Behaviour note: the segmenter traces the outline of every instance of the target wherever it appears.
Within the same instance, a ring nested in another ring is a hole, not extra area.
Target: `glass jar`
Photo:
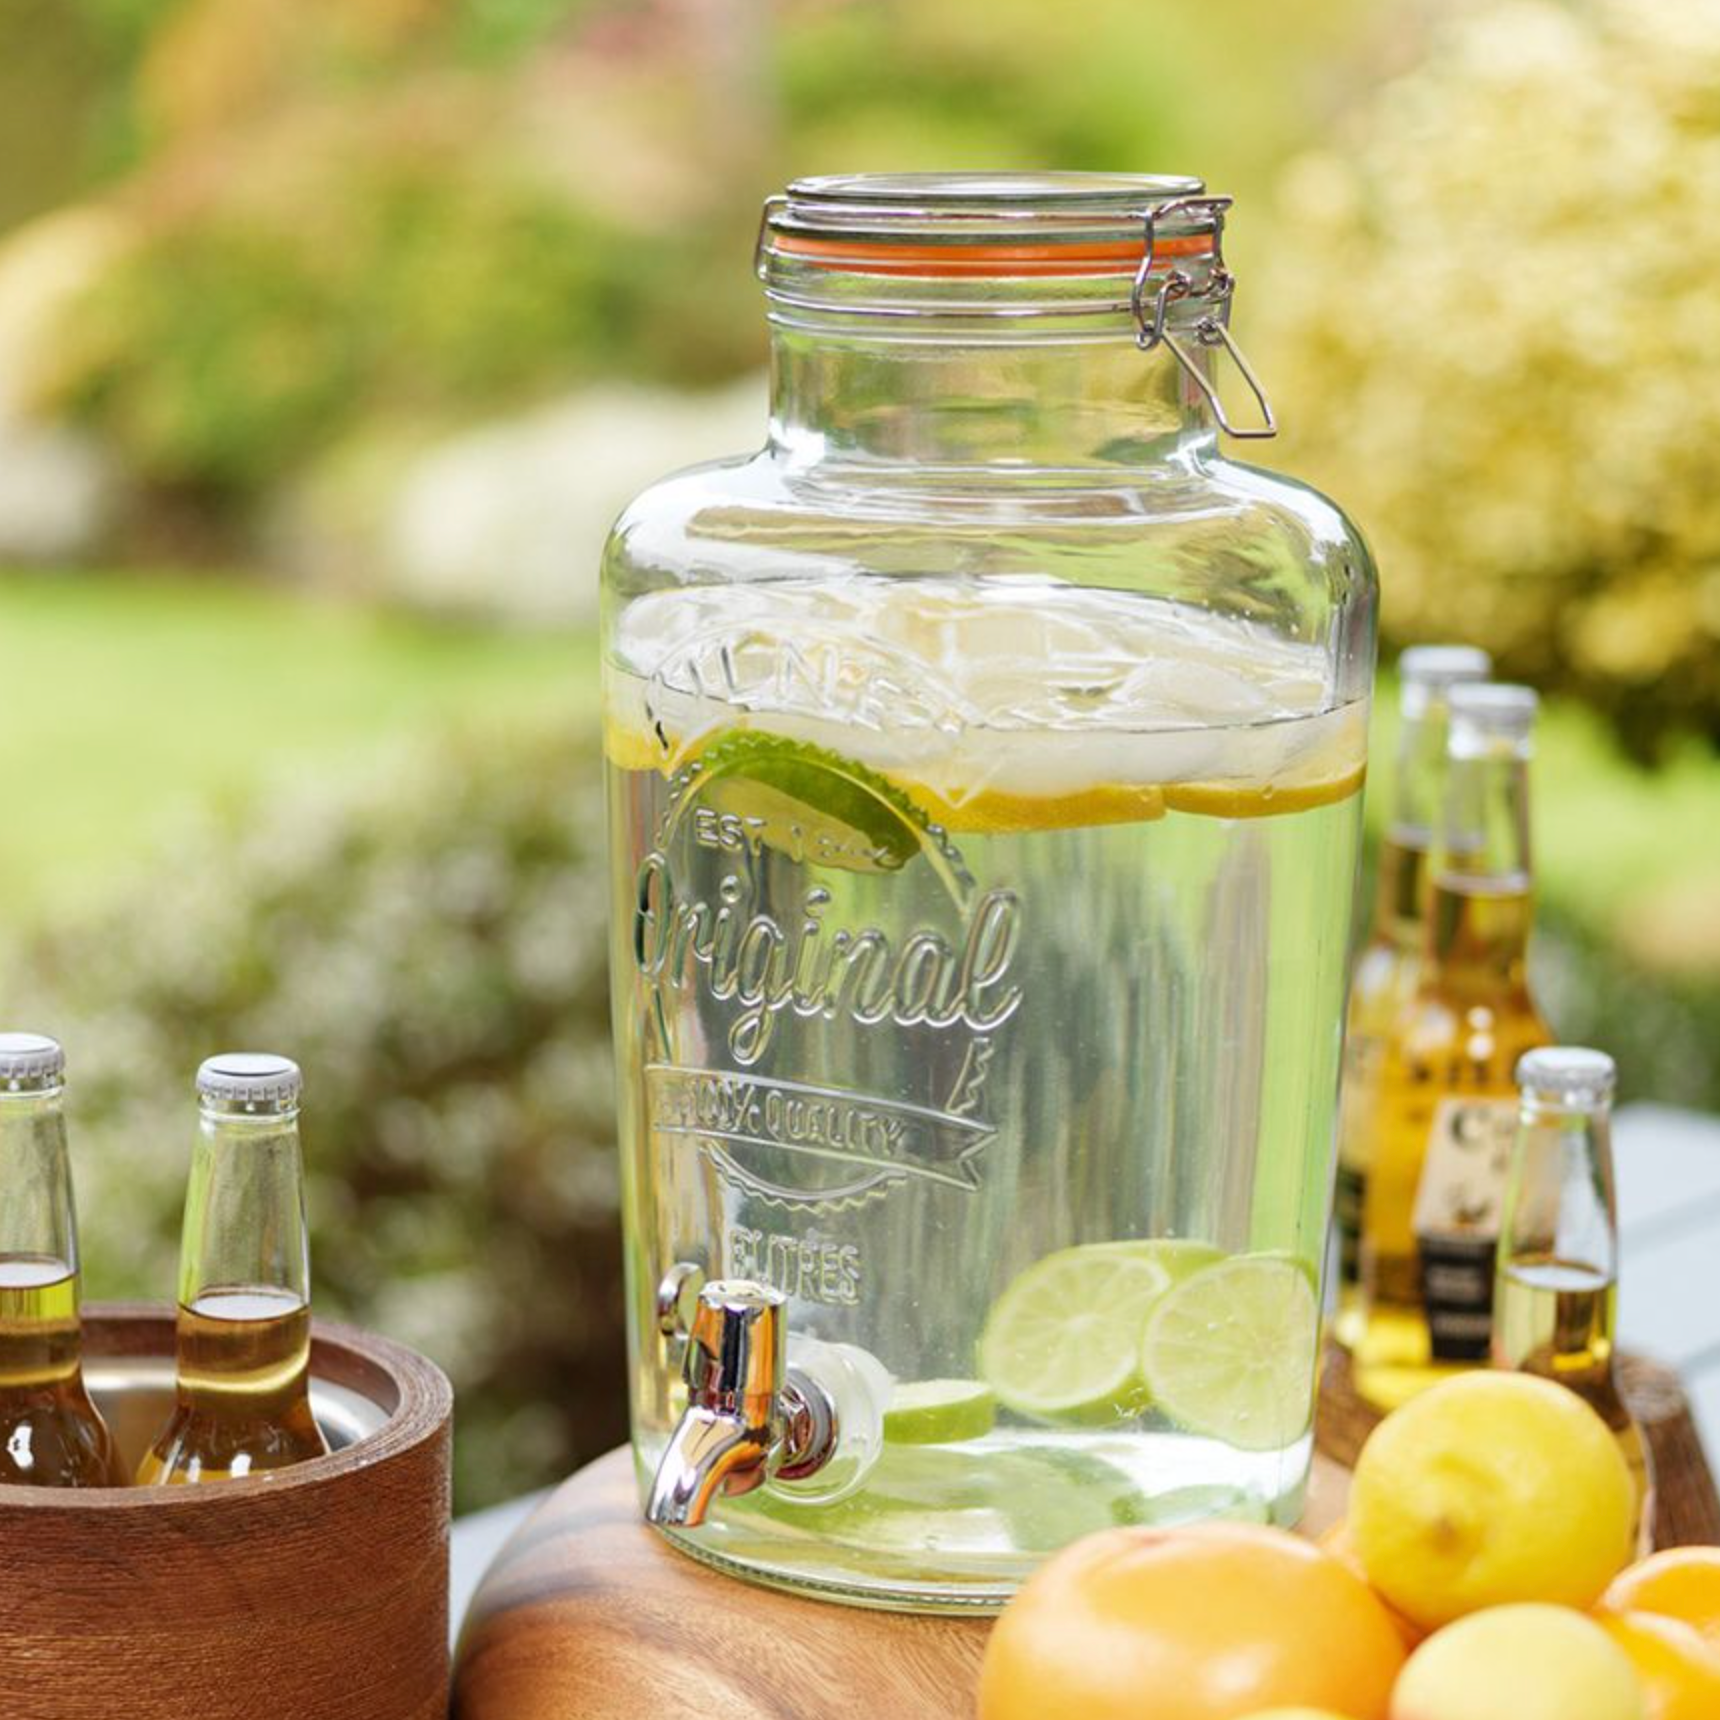
[[[615,527],[604,563],[605,736],[613,858],[613,954],[635,1442],[647,1512],[692,1553],[756,1579],[878,1606],[950,1610],[999,1605],[1044,1555],[1094,1527],[1224,1516],[1293,1521],[1306,1480],[1377,596],[1368,552],[1336,506],[1300,484],[1223,456],[1216,364],[1231,354],[1225,207],[1196,181],[1133,176],[911,176],[802,180],[767,205],[758,248],[772,331],[772,408],[763,451],[672,476],[641,494]]]

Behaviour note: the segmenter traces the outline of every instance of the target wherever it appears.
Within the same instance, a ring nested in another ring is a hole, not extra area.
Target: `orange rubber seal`
[[[1144,252],[1144,241],[1077,242],[1059,245],[1029,244],[931,245],[869,242],[850,238],[826,240],[776,232],[770,246],[777,253],[816,266],[856,273],[918,277],[986,276],[1008,278],[1126,274],[1139,265]],[[1210,233],[1157,239],[1154,258],[1212,256],[1214,239]]]

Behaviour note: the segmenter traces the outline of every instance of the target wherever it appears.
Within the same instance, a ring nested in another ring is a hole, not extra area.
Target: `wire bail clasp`
[[[1165,344],[1212,408],[1221,430],[1235,439],[1271,439],[1277,434],[1276,418],[1262,384],[1227,328],[1228,314],[1237,281],[1223,261],[1223,233],[1225,214],[1234,200],[1227,196],[1180,198],[1148,209],[1144,216],[1144,251],[1132,283],[1129,303],[1136,325],[1136,344],[1145,353]],[[1263,423],[1249,428],[1231,423],[1216,389],[1166,323],[1170,305],[1186,298],[1197,298],[1209,307],[1191,328],[1196,345],[1224,348],[1232,358],[1262,411]],[[1211,267],[1204,281],[1199,284],[1187,270],[1173,266],[1167,271],[1148,307],[1148,285],[1155,261],[1160,220],[1185,211],[1210,217],[1212,224]]]
[[[769,277],[767,253],[770,236],[769,230],[772,217],[788,205],[790,200],[786,194],[778,193],[766,196],[761,211],[753,254],[753,269],[756,276],[761,282],[767,282]]]

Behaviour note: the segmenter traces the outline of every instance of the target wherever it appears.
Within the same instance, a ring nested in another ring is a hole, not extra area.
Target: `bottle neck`
[[[1609,1116],[1605,1108],[1584,1110],[1540,1106],[1524,1097],[1501,1217],[1498,1263],[1503,1311],[1502,1334],[1516,1352],[1502,1358],[1509,1364],[1558,1377],[1606,1374],[1611,1362],[1613,1305],[1618,1266],[1616,1202]],[[1515,1311],[1504,1300],[1509,1296],[1524,1305]]]
[[[905,468],[1123,471],[1211,444],[1215,434],[1209,408],[1167,347],[1144,353],[1127,337],[973,339],[936,333],[934,318],[923,331],[882,338],[874,331],[856,332],[852,320],[801,312],[792,323],[774,322],[771,345],[771,447],[795,466],[827,461]],[[1206,349],[1185,345],[1198,364],[1209,365]]]
[[[1379,849],[1378,880],[1374,925],[1376,934],[1409,955],[1419,955],[1423,937],[1423,908],[1428,859],[1425,838],[1416,842],[1414,833],[1393,825],[1384,838]]]
[[[1526,992],[1526,961],[1532,918],[1533,879],[1529,829],[1528,760],[1520,751],[1503,748],[1481,756],[1456,758],[1449,761],[1444,813],[1430,858],[1427,952],[1447,989]]]
[[[1422,702],[1416,710],[1403,709],[1397,749],[1389,822],[1380,851],[1374,933],[1408,954],[1419,954],[1422,943],[1428,856],[1441,806],[1445,777],[1445,708],[1443,702]]]
[[[190,1178],[182,1240],[179,1301],[187,1309],[214,1293],[234,1290],[270,1292],[307,1306],[311,1297],[301,1155],[296,1115],[227,1115],[207,1107],[202,1111]]]
[[[68,1278],[75,1280],[78,1269],[76,1225],[66,1132],[59,1088],[49,1091],[0,1094],[0,1259],[9,1274],[34,1274],[41,1284]]]

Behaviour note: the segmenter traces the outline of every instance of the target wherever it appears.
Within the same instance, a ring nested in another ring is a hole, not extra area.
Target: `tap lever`
[[[698,1263],[679,1261],[670,1267],[659,1282],[654,1298],[654,1311],[658,1331],[665,1339],[684,1340],[687,1336],[691,1320],[686,1304],[699,1293],[705,1282],[704,1270]]]

